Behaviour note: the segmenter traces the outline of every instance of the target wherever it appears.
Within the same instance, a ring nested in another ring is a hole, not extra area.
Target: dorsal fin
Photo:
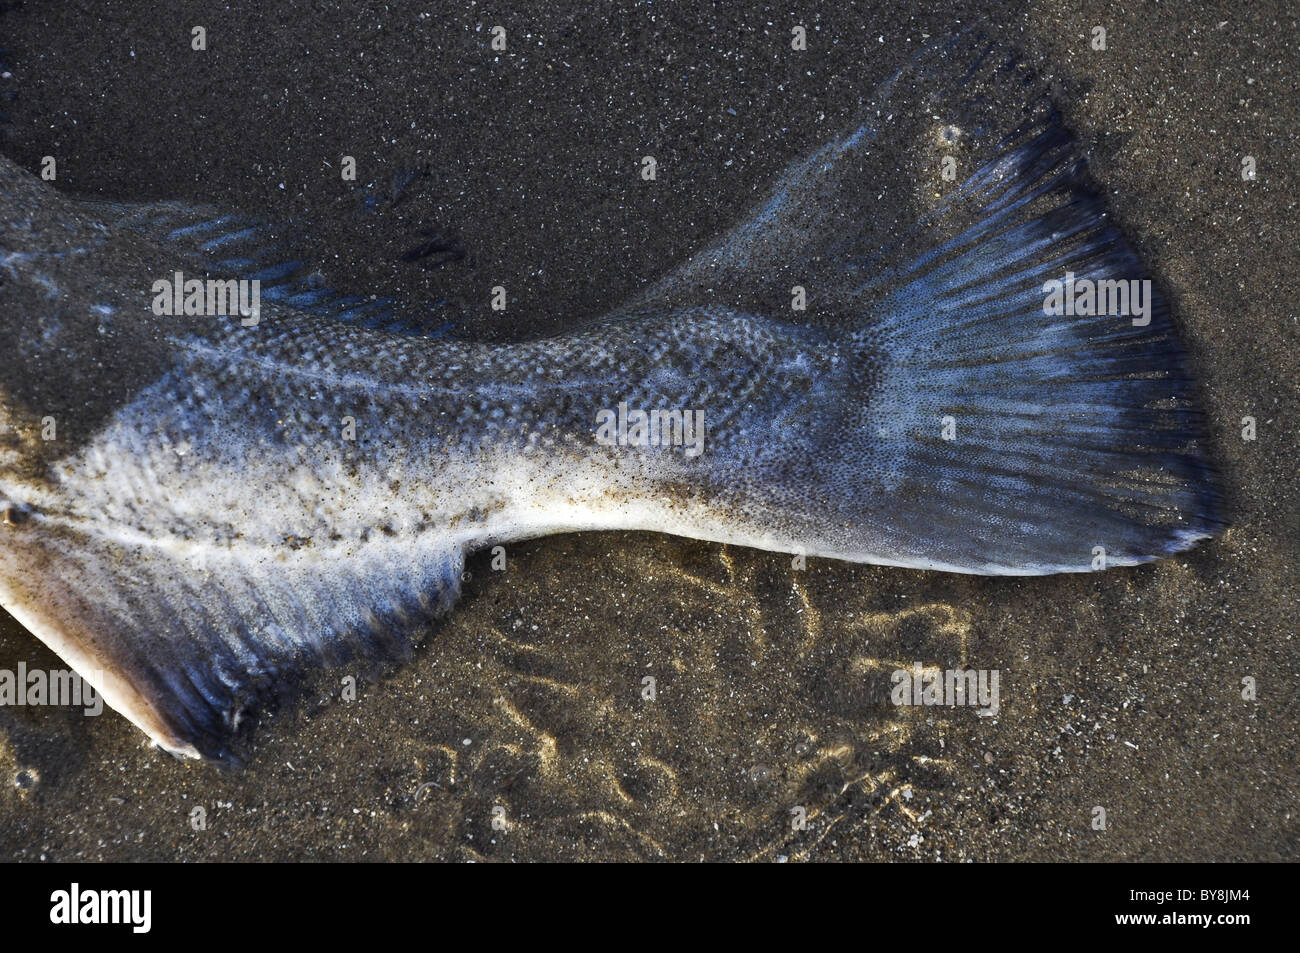
[[[222,211],[212,206],[170,201],[125,204],[82,198],[76,202],[82,213],[95,218],[109,228],[131,230],[175,255],[178,267],[213,278],[259,280],[262,297],[296,310],[359,326],[394,333],[437,338],[451,334],[466,316],[443,300],[424,315],[402,313],[395,299],[337,289],[305,250],[309,230],[294,223],[280,224],[240,213]],[[439,249],[437,236],[422,235],[413,240],[411,255]]]

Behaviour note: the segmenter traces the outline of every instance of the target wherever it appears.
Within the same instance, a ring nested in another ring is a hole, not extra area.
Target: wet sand
[[[1297,185],[1291,148],[1299,120],[1296,12],[1280,4],[1079,6],[1054,0],[921,15],[897,4],[789,15],[729,3],[709,12],[532,3],[512,13],[370,3],[278,3],[234,13],[197,3],[118,3],[104,16],[34,3],[0,15],[14,98],[0,151],[32,170],[46,153],[60,157],[59,189],[120,200],[187,199],[310,223],[323,261],[349,285],[402,295],[405,306],[436,321],[445,300],[468,315],[455,333],[490,341],[558,332],[608,311],[731,226],[789,164],[850,125],[861,101],[923,42],[974,19],[1045,67],[1120,221],[1169,295],[1199,377],[1234,522],[1224,537],[1159,565],[1084,576],[993,580],[814,560],[797,572],[787,556],[648,534],[574,534],[511,547],[505,573],[477,554],[462,602],[407,666],[341,700],[339,671],[322,678],[300,705],[264,722],[250,763],[236,772],[171,760],[120,717],[49,708],[0,708],[0,857],[17,860],[319,859],[1294,860],[1300,853],[1296,623],[1300,525],[1297,515]],[[891,670],[916,663],[1000,671],[1000,713],[892,706],[881,687]],[[7,617],[0,621],[0,668],[62,666],[40,642]],[[438,267],[399,261],[425,228],[453,237],[466,256]],[[362,186],[390,192],[395,174],[427,167],[398,203],[362,211]],[[661,180],[641,188],[635,157],[656,155]],[[810,51],[790,56],[789,25],[807,25]],[[511,310],[493,314],[485,289],[510,286]],[[343,154],[359,157],[359,183],[338,181]],[[509,52],[492,54],[487,30],[506,25]],[[208,51],[189,50],[192,25],[207,27]],[[1108,50],[1089,49],[1093,25],[1107,26]],[[1241,156],[1256,158],[1258,179],[1242,182]],[[1257,418],[1257,440],[1240,438],[1244,416]],[[191,828],[193,807],[206,808],[207,830]],[[1244,677],[1256,679],[1257,699],[1242,699]],[[1095,807],[1106,809],[1107,829],[1092,829]],[[656,699],[642,698],[645,676],[656,678]]]

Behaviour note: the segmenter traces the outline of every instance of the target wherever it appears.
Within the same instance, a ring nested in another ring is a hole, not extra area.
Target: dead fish
[[[857,126],[792,166],[741,224],[615,313],[563,335],[503,347],[411,332],[392,303],[332,291],[310,264],[285,257],[277,231],[236,214],[174,204],[120,205],[67,198],[8,161],[0,162],[0,318],[5,346],[0,385],[0,604],[81,674],[102,673],[105,700],[172,754],[229,760],[253,714],[305,673],[351,660],[401,657],[413,637],[457,600],[466,553],[491,545],[575,530],[649,530],[808,556],[965,573],[1031,575],[1137,565],[1184,550],[1223,528],[1222,503],[1190,371],[1163,295],[1089,183],[1080,150],[1030,70],[1018,59],[966,35],[922,53],[881,87]],[[259,314],[156,314],[153,284],[178,272],[262,282]]]

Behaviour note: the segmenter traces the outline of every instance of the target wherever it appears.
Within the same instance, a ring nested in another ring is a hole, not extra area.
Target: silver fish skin
[[[951,45],[907,67],[888,84],[869,120],[795,165],[741,225],[613,315],[556,338],[494,346],[358,326],[341,306],[295,307],[283,297],[264,302],[256,326],[232,316],[154,314],[151,284],[180,270],[219,273],[214,256],[186,236],[244,229],[238,216],[179,206],[136,208],[70,199],[0,158],[0,513],[0,604],[78,671],[102,680],[104,699],[171,753],[233,760],[250,717],[311,669],[348,660],[403,657],[417,633],[455,604],[466,554],[485,546],[574,530],[649,530],[809,556],[958,572],[1037,575],[1140,564],[1183,550],[1222,529],[1221,501],[1187,362],[1157,288],[1143,323],[1126,314],[1060,316],[1044,312],[1044,284],[1068,271],[1083,277],[1150,280],[1086,179],[1077,147],[1054,113],[1006,62]],[[599,440],[600,421],[621,409],[678,412],[703,421],[702,442],[647,446]],[[916,191],[917,215],[910,223],[872,221],[870,200],[887,174]],[[968,174],[934,198],[927,168],[958,138]],[[973,63],[982,98],[952,94]],[[818,302],[808,313],[789,308],[795,283]],[[891,168],[889,141],[910,143],[914,155]]]

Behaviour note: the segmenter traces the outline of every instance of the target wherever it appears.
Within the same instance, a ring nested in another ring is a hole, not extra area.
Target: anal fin
[[[0,604],[103,693],[105,701],[174,755],[238,762],[240,743],[256,715],[288,695],[314,670],[350,663],[370,667],[405,657],[422,628],[455,604],[464,563],[461,547],[400,546],[387,539],[364,544],[352,554],[319,558],[308,547],[273,553],[251,547],[242,550],[117,540],[78,530],[41,531],[37,517],[15,529],[0,554],[0,563],[22,564],[22,572],[3,565]]]

